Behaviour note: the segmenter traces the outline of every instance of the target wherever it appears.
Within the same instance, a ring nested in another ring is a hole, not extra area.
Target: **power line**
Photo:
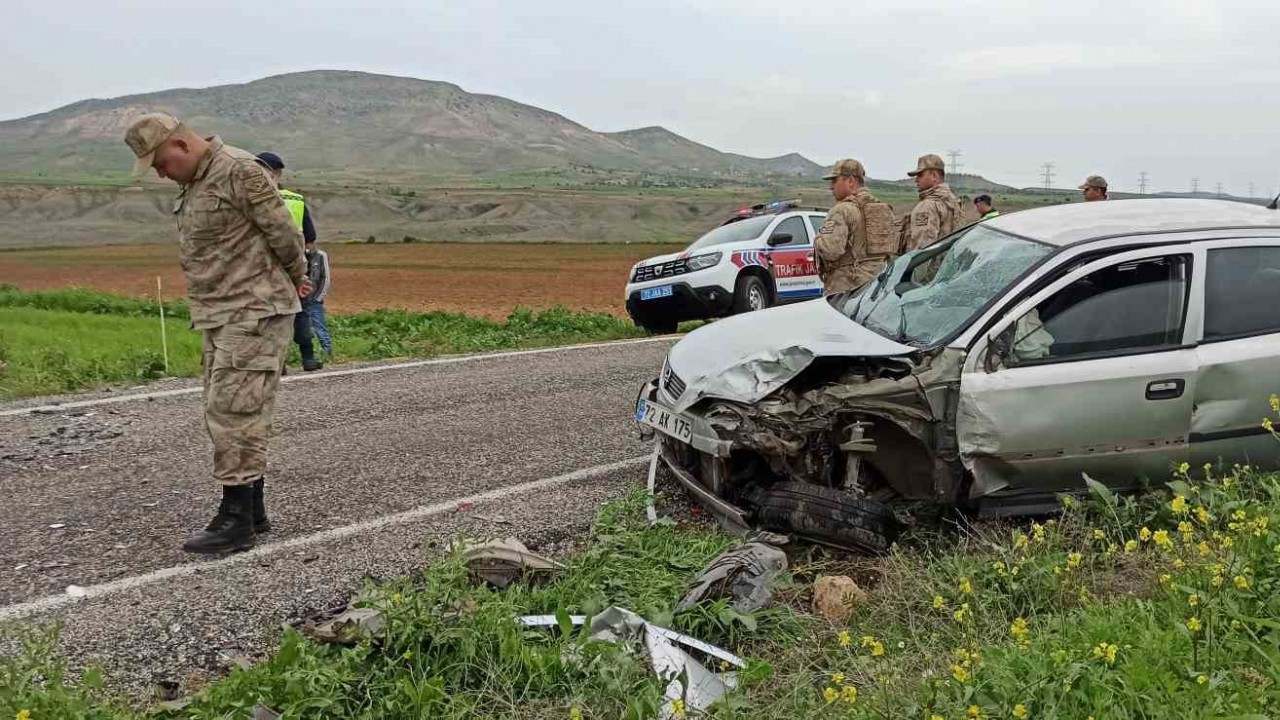
[[[1198,177],[1193,177],[1191,183],[1191,193],[1196,194],[1199,188],[1199,181]]]
[[[963,153],[958,150],[951,150],[947,152],[950,161],[949,170],[954,176],[958,188],[963,184],[963,179],[961,176],[961,164],[958,159]]]
[[[1138,183],[1140,195],[1141,194],[1145,195],[1147,187],[1148,181],[1148,175],[1146,171],[1143,171],[1139,173]]]
[[[1248,186],[1248,195],[1249,199],[1253,199],[1255,196],[1255,184],[1251,182]]]
[[[1044,189],[1047,190],[1051,189],[1052,179],[1055,173],[1053,171],[1055,164],[1052,162],[1047,162],[1041,166],[1043,171],[1044,183]]]

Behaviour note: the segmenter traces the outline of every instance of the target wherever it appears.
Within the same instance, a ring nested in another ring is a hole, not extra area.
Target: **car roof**
[[[1157,232],[1175,232],[1220,229],[1255,228],[1280,230],[1280,212],[1244,202],[1203,199],[1150,198],[1071,203],[1004,214],[983,223],[994,229],[1057,246],[1063,246],[1106,237]]]

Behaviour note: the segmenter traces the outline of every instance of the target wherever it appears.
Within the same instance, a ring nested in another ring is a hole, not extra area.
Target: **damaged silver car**
[[[727,319],[694,331],[672,348],[659,376],[642,388],[635,411],[643,433],[658,433],[661,458],[679,481],[724,522],[739,527],[761,526],[845,548],[876,552],[888,549],[900,524],[896,512],[922,501],[991,516],[1046,513],[1056,507],[1058,494],[1083,489],[1083,473],[1122,492],[1163,480],[1177,463],[1234,462],[1280,468],[1280,445],[1261,426],[1270,393],[1280,388],[1280,212],[1228,201],[1151,199],[1064,205],[1009,214],[962,229],[932,246],[901,256],[862,290]]]

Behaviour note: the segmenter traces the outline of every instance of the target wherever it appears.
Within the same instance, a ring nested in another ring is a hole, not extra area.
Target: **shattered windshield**
[[[1030,267],[1052,251],[1052,247],[1001,233],[981,225],[974,225],[946,242],[900,256],[857,297],[848,299],[844,306],[844,313],[864,326],[884,336],[915,347],[930,347],[969,322],[979,311]]]
[[[689,246],[688,250],[695,250],[711,246],[754,239],[761,234],[766,226],[773,220],[774,216],[765,215],[733,222],[716,228],[710,231]]]

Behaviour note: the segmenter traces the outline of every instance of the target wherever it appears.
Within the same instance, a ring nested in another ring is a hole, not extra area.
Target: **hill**
[[[617,133],[598,133],[559,114],[497,96],[470,93],[450,83],[356,72],[322,70],[275,76],[243,84],[196,89],[175,89],[111,99],[86,100],[30,117],[0,123],[0,178],[77,181],[122,177],[131,159],[121,139],[128,124],[141,113],[160,110],[173,113],[199,130],[219,134],[230,143],[250,149],[271,149],[285,157],[291,168],[314,180],[410,178],[465,179],[531,171],[644,173],[725,178],[815,176],[821,167],[797,154],[762,160],[721,152],[657,127]]]

